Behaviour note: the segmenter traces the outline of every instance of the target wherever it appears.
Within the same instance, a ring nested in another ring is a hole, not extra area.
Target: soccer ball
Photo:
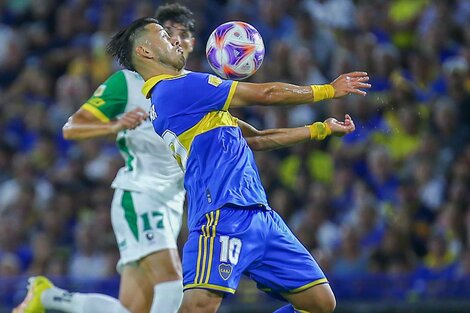
[[[244,79],[254,74],[262,64],[265,53],[264,43],[258,31],[251,25],[243,22],[235,21],[222,24],[213,31],[208,40],[206,47],[206,56],[211,67],[219,76],[228,79],[232,79],[239,80]]]

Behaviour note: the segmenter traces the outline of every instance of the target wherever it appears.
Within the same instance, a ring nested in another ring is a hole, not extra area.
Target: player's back
[[[181,166],[185,171],[185,187],[188,193],[189,205],[189,226],[194,225],[203,214],[221,207],[227,204],[246,207],[251,206],[267,206],[267,202],[252,152],[243,137],[236,120],[227,110],[236,87],[237,83],[230,81],[224,81],[212,75],[200,73],[188,73],[175,77],[165,76],[155,77],[146,82],[143,90],[145,94],[151,93],[152,110],[151,115],[156,132],[163,137],[165,141],[170,147]]]

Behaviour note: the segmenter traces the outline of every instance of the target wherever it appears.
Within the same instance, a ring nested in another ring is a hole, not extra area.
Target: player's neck
[[[162,75],[178,75],[182,73],[184,69],[178,70],[173,67],[160,63],[152,62],[153,63],[146,64],[142,64],[139,69],[138,71],[139,73],[144,79],[146,81],[152,77]]]

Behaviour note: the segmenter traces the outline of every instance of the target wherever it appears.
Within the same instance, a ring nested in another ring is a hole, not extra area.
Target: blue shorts
[[[236,290],[242,274],[247,275],[257,282],[259,288],[276,297],[283,293],[296,293],[327,281],[324,274],[312,256],[293,234],[279,215],[272,210],[223,207],[218,210],[207,213],[190,232],[188,240],[184,247],[183,254],[183,277],[184,290],[198,288],[213,290],[233,294]]]

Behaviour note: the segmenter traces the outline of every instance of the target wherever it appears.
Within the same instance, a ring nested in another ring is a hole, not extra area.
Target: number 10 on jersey
[[[220,236],[221,249],[220,256],[220,262],[229,262],[233,265],[237,264],[239,260],[239,256],[241,251],[242,245],[242,241],[238,238],[231,238],[228,236]]]

